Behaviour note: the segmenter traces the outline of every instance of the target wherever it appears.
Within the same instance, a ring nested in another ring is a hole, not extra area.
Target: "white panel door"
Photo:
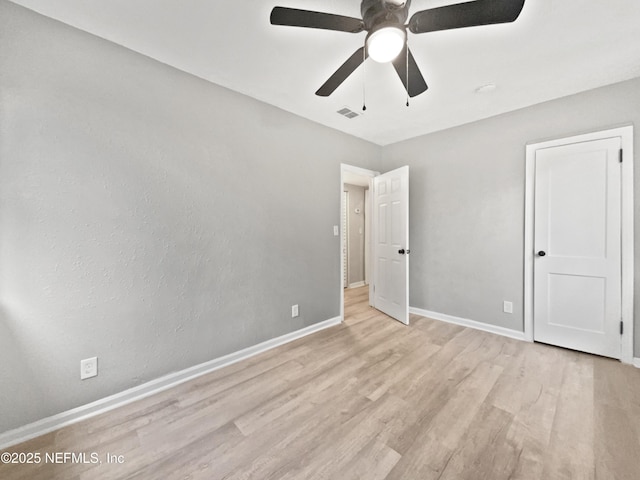
[[[534,269],[534,340],[582,351],[615,358],[621,358],[621,338],[619,328],[621,317],[621,169],[619,161],[620,137],[572,144],[537,150],[535,156]]]
[[[374,177],[374,234],[372,240],[374,244],[374,307],[405,324],[409,325],[408,302],[408,255],[409,251],[408,236],[408,187],[409,173],[408,166]]]

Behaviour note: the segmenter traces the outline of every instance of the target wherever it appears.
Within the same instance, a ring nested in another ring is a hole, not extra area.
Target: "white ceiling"
[[[269,25],[270,10],[277,5],[360,17],[360,0],[55,0],[12,0],[16,3],[205,79],[317,122],[380,145],[384,145],[608,84],[640,76],[640,0],[527,0],[520,18],[514,23],[416,35],[409,33],[409,45],[430,88],[405,107],[405,92],[392,66],[368,61],[328,98],[316,97],[313,92],[364,42],[365,32],[357,34]],[[458,2],[449,0],[413,0],[410,15],[416,11]],[[335,112],[345,106],[361,113],[364,79],[367,109],[364,115],[350,120]],[[493,82],[497,87],[492,93],[475,94],[477,87]]]

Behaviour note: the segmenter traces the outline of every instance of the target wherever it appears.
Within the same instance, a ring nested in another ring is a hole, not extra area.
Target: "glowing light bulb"
[[[403,29],[393,26],[381,28],[371,33],[367,40],[367,50],[369,55],[374,61],[382,63],[388,62],[396,58],[403,48],[405,44],[406,34]]]

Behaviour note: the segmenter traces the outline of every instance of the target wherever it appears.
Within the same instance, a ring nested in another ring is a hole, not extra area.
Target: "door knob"
[[[541,250],[542,251],[540,251],[536,254],[541,257],[544,257],[546,254],[546,252]]]
[[[401,249],[397,252],[402,255],[405,254],[405,249]]]

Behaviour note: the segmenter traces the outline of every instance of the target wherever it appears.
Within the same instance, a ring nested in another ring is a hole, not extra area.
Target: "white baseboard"
[[[633,360],[633,366],[637,368],[640,368],[640,358],[636,357]]]
[[[517,331],[472,320],[417,308],[413,307],[409,307],[409,312],[418,315],[445,322],[475,329],[491,333],[500,335],[519,340],[526,341],[524,332]]]
[[[348,285],[348,288],[356,288],[365,286],[367,284],[363,281],[359,281],[359,282],[352,283]]]
[[[330,319],[278,337],[224,356],[156,379],[124,391],[93,402],[0,434],[0,450],[48,433],[63,427],[103,413],[163,391],[200,376],[211,372],[308,335],[341,323],[341,317],[335,317]]]

